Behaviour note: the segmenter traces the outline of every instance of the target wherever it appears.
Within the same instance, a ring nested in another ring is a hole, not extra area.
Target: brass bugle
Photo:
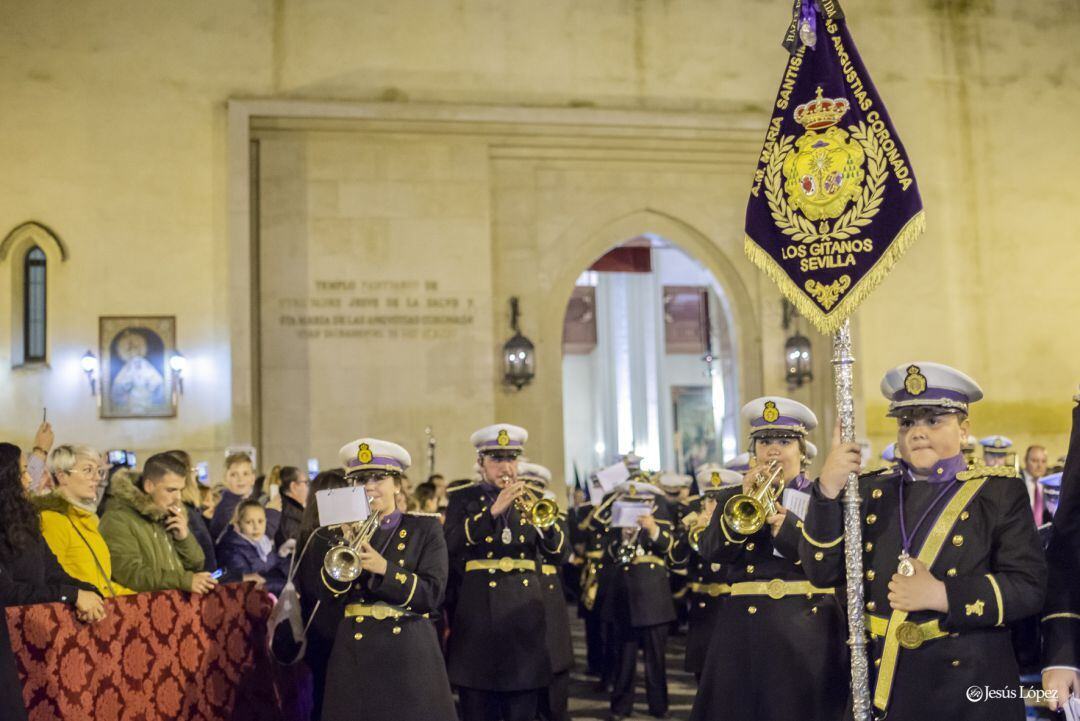
[[[762,471],[757,473],[749,491],[732,496],[725,504],[723,511],[723,520],[732,530],[744,535],[752,535],[763,527],[767,517],[776,513],[776,502],[782,490],[775,482],[782,474],[783,468],[779,461],[774,460]]]
[[[526,485],[523,494],[517,497],[514,502],[515,506],[525,517],[529,523],[540,529],[548,529],[558,521],[559,508],[555,502],[542,496],[538,492]]]
[[[354,537],[351,542],[342,542],[332,547],[326,554],[324,558],[323,568],[326,575],[337,582],[350,583],[358,578],[362,571],[359,554],[360,550],[364,544],[368,543],[379,526],[382,514],[373,510],[366,520],[353,524],[344,524],[351,526],[354,530]]]

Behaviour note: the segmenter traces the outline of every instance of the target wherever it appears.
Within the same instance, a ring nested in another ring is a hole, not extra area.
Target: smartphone
[[[202,485],[209,485],[209,464],[205,461],[201,461],[196,464],[197,482]]]
[[[226,570],[223,568],[219,568],[212,573],[211,576],[214,580],[218,580],[225,574]]]
[[[122,450],[108,450],[107,457],[108,463],[112,465],[122,465],[127,466],[127,452]]]
[[[136,455],[135,453],[130,451],[126,451],[126,465],[130,468],[135,468],[137,464]]]
[[[308,460],[307,467],[309,478],[313,480],[317,476],[319,472],[319,462],[317,458],[309,458]]]

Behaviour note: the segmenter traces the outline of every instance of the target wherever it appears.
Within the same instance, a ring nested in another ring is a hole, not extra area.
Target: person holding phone
[[[190,533],[187,516],[181,501],[188,469],[183,462],[166,453],[159,453],[147,459],[141,478],[128,471],[119,471],[112,480],[112,495],[99,527],[113,555],[113,576],[122,584],[138,592],[177,589],[203,594],[211,592],[217,584],[209,572],[203,570],[204,554],[194,536]]]
[[[397,444],[372,438],[361,438],[344,446],[339,454],[349,480],[367,495],[370,511],[375,515],[372,535],[365,541],[356,537],[358,523],[345,526],[345,537],[354,550],[359,576],[352,581],[337,581],[322,568],[319,598],[332,605],[343,597],[347,600],[328,664],[321,721],[458,721],[445,668],[432,618],[441,605],[448,569],[446,545],[438,518],[428,514],[404,513],[398,508],[404,474],[411,464],[410,454]]]

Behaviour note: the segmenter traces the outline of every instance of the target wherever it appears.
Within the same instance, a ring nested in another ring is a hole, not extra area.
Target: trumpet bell
[[[539,499],[534,503],[529,511],[530,519],[532,525],[544,529],[551,527],[558,521],[558,506],[552,501],[548,499]]]
[[[357,580],[361,571],[359,555],[350,547],[346,545],[339,545],[330,549],[324,558],[324,569],[327,575],[336,582],[347,583]]]
[[[744,494],[739,494],[730,498],[726,503],[723,510],[724,520],[732,530],[744,535],[752,535],[762,528],[765,522],[766,514],[762,504],[754,497]]]

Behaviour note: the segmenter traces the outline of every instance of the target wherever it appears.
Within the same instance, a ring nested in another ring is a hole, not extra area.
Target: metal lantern
[[[504,380],[508,385],[512,385],[519,390],[530,382],[535,375],[535,345],[521,333],[518,326],[519,310],[517,297],[512,297],[510,301],[511,309],[511,327],[515,334],[503,345],[503,360]]]
[[[798,388],[812,379],[811,347],[809,339],[796,331],[796,334],[788,338],[785,345],[786,380],[791,388]]]

